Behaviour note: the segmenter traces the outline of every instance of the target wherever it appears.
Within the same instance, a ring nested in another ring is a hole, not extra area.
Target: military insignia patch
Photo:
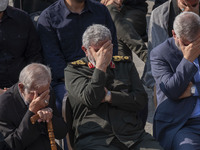
[[[86,65],[86,63],[85,62],[81,60],[78,60],[70,63],[75,66]]]
[[[113,56],[113,61],[117,62],[122,61],[131,61],[131,60],[130,56]]]
[[[110,68],[114,69],[115,67],[115,63],[111,61],[110,64]]]
[[[91,69],[96,67],[90,62],[88,62],[88,67]]]

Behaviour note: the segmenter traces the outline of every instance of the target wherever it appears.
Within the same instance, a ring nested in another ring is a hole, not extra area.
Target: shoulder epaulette
[[[76,66],[86,65],[86,63],[82,60],[78,60],[70,63],[73,65]]]
[[[113,61],[115,62],[124,61],[128,61],[126,62],[131,61],[131,57],[129,56],[113,56]]]

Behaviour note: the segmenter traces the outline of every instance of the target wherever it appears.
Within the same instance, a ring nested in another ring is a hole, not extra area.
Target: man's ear
[[[85,52],[86,56],[88,56],[88,54],[87,49],[83,46],[81,47],[84,52]]]
[[[24,91],[24,85],[22,83],[18,83],[18,87],[21,93]]]
[[[173,31],[175,30],[172,30],[172,34],[174,39],[178,38],[177,37],[175,32]]]

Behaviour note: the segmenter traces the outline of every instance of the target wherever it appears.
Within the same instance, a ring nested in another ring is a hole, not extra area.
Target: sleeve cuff
[[[104,72],[98,69],[95,69],[92,77],[93,83],[94,83],[98,85],[103,85],[104,86],[106,82],[106,77]]]

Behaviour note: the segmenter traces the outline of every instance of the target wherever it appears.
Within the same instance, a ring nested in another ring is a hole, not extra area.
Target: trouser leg
[[[138,142],[133,145],[130,149],[131,150],[164,150],[155,139],[155,138],[148,133],[144,132],[142,136],[140,138]]]
[[[135,53],[139,58],[145,62],[147,57],[147,49],[145,44],[138,33],[136,31],[132,23],[126,19],[124,18],[123,14],[116,9],[113,5],[110,5],[108,8],[111,14],[111,15],[116,27],[118,40],[118,54],[121,55],[128,55],[132,57],[132,53]]]
[[[132,24],[136,32],[141,36],[145,35],[146,33],[146,24],[147,26],[146,17],[146,13],[148,13],[142,10],[138,9],[136,9],[128,6],[124,6],[126,7],[123,9],[125,9],[124,18],[125,19]]]
[[[193,132],[188,132],[184,131],[180,130],[182,131],[179,131],[176,135],[174,139],[173,146],[173,150],[195,150],[200,149],[200,135],[192,133]]]
[[[185,125],[185,126],[180,129],[175,135],[173,139],[172,148],[174,150],[200,150],[200,117],[196,117],[198,118],[189,119]]]

